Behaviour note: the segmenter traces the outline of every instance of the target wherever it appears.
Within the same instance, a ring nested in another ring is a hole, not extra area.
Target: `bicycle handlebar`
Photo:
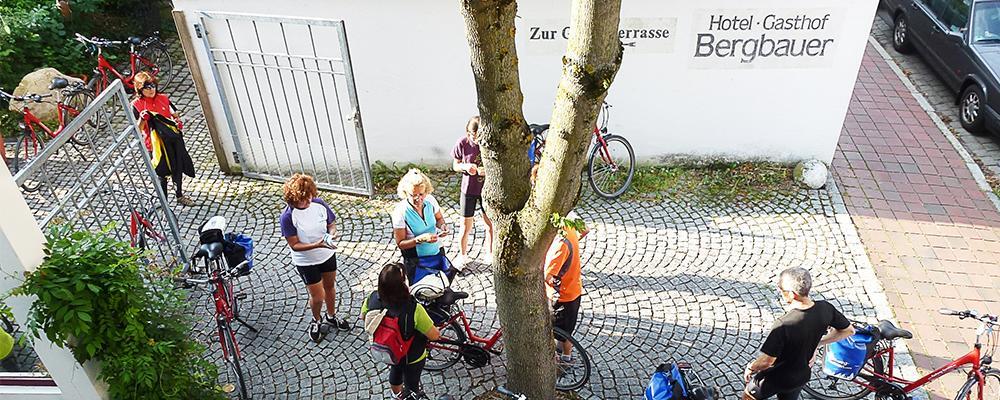
[[[52,94],[34,94],[32,93],[21,96],[15,96],[0,89],[0,98],[5,98],[9,101],[32,101],[37,103],[41,103],[45,98],[52,97]]]
[[[985,314],[981,315],[975,310],[961,310],[961,311],[943,308],[938,311],[944,315],[956,316],[961,319],[970,318],[975,319],[982,322],[993,324],[998,324],[998,317],[993,315]]]
[[[93,45],[99,47],[104,47],[121,45],[126,43],[123,41],[116,41],[95,37],[88,38],[78,33],[75,33],[75,39],[81,43]]]

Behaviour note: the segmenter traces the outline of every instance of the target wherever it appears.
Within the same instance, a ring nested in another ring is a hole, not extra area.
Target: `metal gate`
[[[236,151],[234,155],[246,176],[282,182],[293,173],[302,172],[312,175],[320,188],[371,196],[373,187],[346,35],[343,21],[210,12],[199,12],[201,22],[195,25],[195,31],[205,46]]]
[[[186,253],[181,243],[177,223],[159,183],[132,112],[132,107],[121,82],[116,80],[36,155],[26,160],[27,165],[17,171],[13,178],[20,187],[24,198],[42,229],[54,223],[68,225],[77,230],[107,230],[120,239],[146,251],[143,259],[152,271],[166,273],[187,261]]]

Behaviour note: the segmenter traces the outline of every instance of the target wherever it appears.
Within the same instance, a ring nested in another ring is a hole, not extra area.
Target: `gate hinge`
[[[232,153],[234,161],[236,164],[240,164],[241,163],[240,161],[239,154],[237,151],[233,151]]]
[[[195,33],[198,38],[202,38],[203,34],[207,36],[207,31],[204,31],[202,26],[199,24],[194,24]]]

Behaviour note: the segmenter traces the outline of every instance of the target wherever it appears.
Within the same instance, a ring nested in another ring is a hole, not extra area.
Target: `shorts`
[[[579,311],[581,303],[582,295],[573,300],[568,302],[557,302],[553,308],[554,317],[553,318],[553,326],[559,328],[569,334],[573,333],[577,324]]]
[[[759,375],[752,377],[746,386],[745,392],[751,395],[755,400],[762,400],[777,396],[777,400],[798,400],[802,389],[802,386],[792,389],[787,389],[775,387],[776,385],[771,383],[771,381],[780,381],[780,379],[771,379]]]
[[[331,272],[336,272],[337,266],[336,256],[332,255],[328,260],[320,264],[305,266],[295,266],[305,285],[312,285],[318,283],[322,280],[322,273]]]
[[[474,217],[477,206],[480,211],[485,214],[485,211],[482,204],[482,199],[480,195],[469,195],[462,193],[460,196],[460,209],[462,212],[463,217],[468,218]]]

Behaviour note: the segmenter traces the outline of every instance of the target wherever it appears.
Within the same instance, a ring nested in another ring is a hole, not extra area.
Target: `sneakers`
[[[322,340],[324,336],[321,330],[321,322],[314,320],[312,320],[309,325],[308,330],[309,335],[311,340],[318,343]]]
[[[457,270],[459,272],[463,271],[466,268],[467,260],[466,256],[462,254],[457,255],[453,261],[452,259],[452,264]]]
[[[187,206],[194,206],[195,202],[189,197],[185,196],[179,196],[181,197],[177,197],[177,202],[182,205]]]
[[[492,265],[493,261],[493,258],[491,253],[489,252],[485,252],[482,257],[481,262],[486,265]]]
[[[351,329],[350,323],[345,319],[340,319],[338,320],[335,316],[325,315],[323,320],[323,324],[333,329],[336,329],[340,331],[347,331]]]

